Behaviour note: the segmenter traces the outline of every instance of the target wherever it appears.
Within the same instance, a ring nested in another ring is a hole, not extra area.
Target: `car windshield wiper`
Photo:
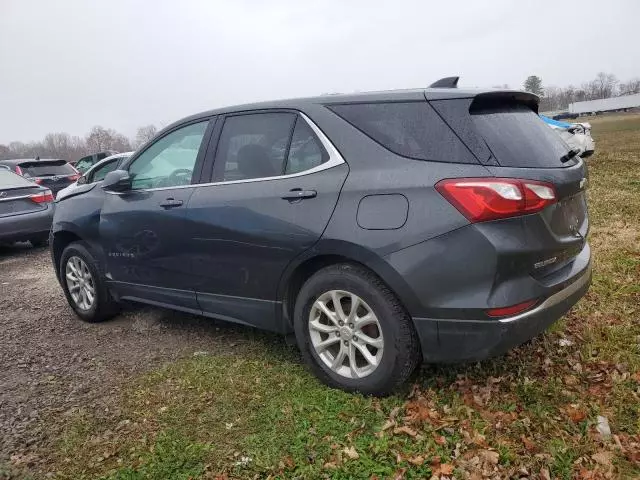
[[[572,149],[560,158],[561,163],[565,163],[580,153],[580,149],[575,148],[573,149]]]

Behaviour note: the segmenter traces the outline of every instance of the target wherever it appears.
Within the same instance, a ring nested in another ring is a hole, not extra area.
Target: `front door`
[[[130,162],[127,168],[132,179],[132,189],[123,193],[107,192],[100,218],[100,236],[106,259],[106,275],[112,288],[124,299],[142,300],[160,305],[169,305],[187,310],[199,310],[195,296],[189,251],[185,246],[189,241],[191,229],[187,214],[187,206],[194,191],[193,184],[197,180],[205,149],[203,141],[209,121],[202,121],[177,128],[157,140]]]
[[[222,128],[216,150],[212,183],[198,187],[190,200],[189,216],[197,233],[193,240],[194,269],[198,302],[203,312],[217,317],[275,330],[276,292],[281,274],[292,259],[315,244],[329,221],[348,171],[347,166],[322,133],[302,115],[285,112],[227,115]]]

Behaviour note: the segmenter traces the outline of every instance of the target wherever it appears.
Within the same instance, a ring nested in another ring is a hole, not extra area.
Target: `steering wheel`
[[[191,177],[193,172],[189,169],[184,168],[173,171],[164,183],[168,184],[169,186],[178,185],[185,185],[190,183]],[[181,178],[181,177],[188,176],[187,178]]]

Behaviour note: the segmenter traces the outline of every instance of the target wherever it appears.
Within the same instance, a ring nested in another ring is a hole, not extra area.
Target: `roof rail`
[[[460,77],[458,76],[454,76],[450,77],[445,77],[438,80],[430,85],[429,88],[456,88]]]

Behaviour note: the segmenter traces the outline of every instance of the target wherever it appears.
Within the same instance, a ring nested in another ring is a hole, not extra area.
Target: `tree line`
[[[528,76],[524,83],[524,89],[541,97],[540,106],[540,111],[545,111],[562,110],[567,109],[570,103],[591,100],[604,99],[613,97],[640,93],[640,78],[634,78],[626,82],[620,82],[614,74],[602,72],[599,72],[593,80],[583,83],[579,86],[570,85],[563,87],[552,86],[544,87],[541,78],[535,75]]]
[[[131,151],[142,145],[155,136],[157,129],[154,125],[147,125],[137,129],[136,135],[132,140],[112,129],[105,128],[101,126],[94,126],[85,137],[70,135],[66,133],[49,133],[40,141],[34,141],[26,143],[17,141],[11,142],[7,145],[0,144],[0,159],[29,158],[57,158],[69,161],[75,161],[84,156],[102,151],[109,150],[120,152]]]

